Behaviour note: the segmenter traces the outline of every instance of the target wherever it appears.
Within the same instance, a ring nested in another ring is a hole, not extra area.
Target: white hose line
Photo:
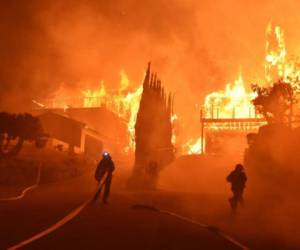
[[[104,178],[104,181],[98,185],[94,195],[81,205],[65,216],[60,220],[48,228],[35,235],[8,248],[7,250],[14,250],[19,249],[43,237],[55,231],[73,219],[89,204],[94,200],[94,197],[98,190],[102,188],[105,184],[106,178]]]
[[[91,201],[91,199],[84,203],[79,207],[74,210],[56,223],[50,227],[43,231],[33,236],[32,237],[17,244],[8,248],[8,250],[15,250],[25,246],[51,233],[61,227],[68,222],[78,215]]]
[[[245,246],[224,232],[220,229],[216,227],[207,225],[196,221],[186,217],[170,212],[168,211],[162,210],[159,212],[166,214],[176,217],[182,220],[184,220],[193,224],[195,224],[207,229],[208,230],[217,234],[228,240],[237,246],[244,250],[249,250],[249,248]]]
[[[0,198],[0,201],[13,201],[18,200],[24,198],[25,194],[29,191],[38,187],[40,182],[41,174],[41,168],[42,164],[41,161],[38,167],[38,171],[36,180],[35,184],[32,185],[28,187],[21,191],[20,195],[12,197],[4,198]]]
[[[249,248],[245,246],[241,243],[234,239],[230,236],[224,232],[220,229],[216,227],[207,225],[208,224],[201,223],[192,219],[180,215],[166,210],[161,210],[153,206],[143,205],[138,204],[131,207],[134,209],[149,210],[154,212],[158,212],[158,213],[170,215],[193,224],[197,225],[206,229],[209,230],[209,231],[217,234],[229,241],[235,245],[239,247],[243,250],[249,250]]]

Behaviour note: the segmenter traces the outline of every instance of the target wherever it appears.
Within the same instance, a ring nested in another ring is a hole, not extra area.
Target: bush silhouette
[[[24,141],[35,141],[35,144],[37,147],[41,147],[45,145],[45,135],[41,124],[39,119],[27,113],[21,114],[13,114],[5,112],[1,112],[0,115],[0,157],[8,157],[15,156],[19,153],[22,148]]]

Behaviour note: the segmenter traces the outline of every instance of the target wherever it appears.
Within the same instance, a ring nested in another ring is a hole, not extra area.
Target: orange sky
[[[62,81],[74,87],[97,84],[102,78],[110,88],[119,84],[119,70],[124,69],[133,83],[137,85],[141,82],[147,61],[151,60],[164,85],[176,95],[176,109],[180,116],[185,116],[187,110],[193,110],[194,104],[201,103],[208,92],[223,88],[226,82],[234,79],[240,69],[248,82],[256,81],[262,78],[265,37],[265,28],[269,21],[282,26],[285,31],[288,53],[293,54],[300,52],[298,29],[300,22],[298,12],[300,1],[281,1],[275,0],[257,1],[243,0],[203,1],[181,0],[172,1],[168,0],[150,1],[125,0],[107,1],[73,1],[69,0],[61,1],[16,0],[0,4],[0,13],[1,19],[0,30],[3,35],[0,43],[1,95],[0,107],[4,109],[13,108],[18,110],[20,103],[28,105],[31,99],[44,98],[54,92]],[[189,123],[190,116],[184,120]]]

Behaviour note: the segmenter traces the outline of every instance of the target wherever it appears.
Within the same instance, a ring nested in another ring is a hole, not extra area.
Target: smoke
[[[299,170],[295,170],[290,161],[286,161],[284,165],[278,170],[270,161],[264,162],[257,166],[246,166],[246,172],[248,179],[244,195],[245,202],[244,207],[239,207],[237,215],[232,217],[228,200],[232,196],[229,183],[226,182],[226,177],[234,168],[235,164],[243,160],[239,157],[219,156],[194,156],[183,156],[167,167],[161,172],[159,182],[159,188],[168,193],[169,200],[162,203],[165,209],[169,209],[196,219],[202,222],[217,226],[234,236],[252,249],[298,249],[300,244],[299,237],[299,227],[300,217],[298,211],[300,207],[300,203],[298,199],[299,181],[297,181],[295,176],[299,179]],[[268,169],[264,170],[270,174],[268,178],[262,179],[258,169],[264,164],[268,165]],[[296,150],[285,151],[285,154],[292,155]],[[281,182],[278,182],[278,174],[282,175]],[[279,152],[275,146],[274,151]],[[267,185],[273,185],[272,189]],[[276,159],[280,158],[277,154]],[[294,185],[288,184],[294,182]]]
[[[95,87],[101,79],[113,89],[119,82],[119,70],[124,69],[135,86],[141,83],[147,62],[151,59],[155,70],[159,75],[167,89],[174,92],[176,97],[175,111],[185,124],[198,123],[195,119],[198,115],[194,104],[202,104],[205,94],[223,87],[227,81],[233,80],[241,69],[247,82],[256,81],[263,76],[264,33],[267,23],[271,20],[282,25],[286,31],[287,43],[289,51],[297,51],[297,28],[300,21],[296,6],[300,4],[296,1],[240,1],[236,0],[210,1],[176,0],[140,1],[135,0],[95,1],[63,1],[13,0],[0,3],[0,30],[2,34],[0,44],[1,55],[0,66],[0,91],[1,97],[0,106],[2,110],[12,110],[31,109],[31,99],[41,100],[52,94],[63,82],[72,87]]]
[[[201,104],[205,95],[209,92],[223,88],[227,81],[233,81],[241,69],[246,82],[256,82],[263,78],[264,70],[263,66],[265,38],[265,27],[271,21],[282,26],[285,32],[288,55],[300,53],[298,28],[300,24],[299,6],[300,2],[296,0],[218,0],[214,1],[208,0],[199,1],[195,0],[116,0],[112,1],[98,0],[84,0],[80,1],[70,0],[11,0],[0,2],[0,110],[21,111],[32,109],[31,99],[42,100],[50,96],[64,83],[72,87],[95,87],[101,79],[113,89],[119,82],[119,70],[124,69],[133,83],[137,86],[141,83],[147,62],[151,59],[154,71],[158,72],[164,86],[175,93],[175,111],[184,124],[183,128],[190,131],[191,123],[195,124],[193,129],[199,132],[198,119],[195,104]],[[215,180],[209,169],[203,176],[209,178],[205,190],[210,189],[211,184],[218,188],[221,181],[224,188],[225,174],[232,166],[230,162],[226,167],[220,166],[222,171]],[[291,201],[283,202],[282,209],[274,211],[282,214]],[[182,178],[183,183],[189,184],[194,175]],[[177,185],[177,177],[183,170],[179,169],[174,175],[174,181]],[[270,219],[277,222],[280,215],[276,218],[272,215]],[[198,167],[196,163],[188,162],[194,168]],[[202,174],[200,167],[194,173]],[[249,190],[252,184],[249,178]],[[197,188],[196,184],[191,189]],[[284,225],[288,224],[285,220]]]

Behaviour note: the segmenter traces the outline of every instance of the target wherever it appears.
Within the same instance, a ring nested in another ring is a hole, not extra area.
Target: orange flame
[[[240,73],[234,83],[228,83],[224,90],[213,92],[207,95],[204,102],[205,117],[210,118],[252,118],[256,116],[252,101],[255,98],[256,94],[251,91],[247,91],[241,73]],[[292,60],[287,60],[286,55],[287,55],[283,29],[279,26],[273,26],[269,24],[266,30],[266,42],[265,71],[266,84],[270,84],[277,80],[280,78],[298,88],[297,82],[300,77],[300,70],[297,66],[297,62]]]
[[[247,118],[255,115],[254,108],[251,101],[256,95],[252,92],[247,92],[245,86],[243,79],[241,74],[239,74],[238,78],[232,83],[227,84],[224,90],[213,92],[206,96],[204,103],[205,113],[205,117],[216,118]]]
[[[130,141],[128,146],[124,149],[126,153],[133,152],[135,147],[134,136],[134,128],[140,100],[142,92],[142,85],[138,87],[135,91],[131,92],[128,91],[129,86],[130,82],[124,70],[120,70],[120,86],[118,89],[117,94],[112,94],[107,92],[105,88],[104,83],[102,81],[100,88],[95,90],[91,90],[89,89],[82,91],[84,98],[84,107],[98,107],[104,105],[110,110],[115,113],[120,117],[127,121],[128,130],[130,137]]]
[[[242,77],[241,72],[235,81],[226,85],[224,90],[213,92],[206,96],[204,102],[204,118],[252,118],[256,117],[255,110],[252,101],[256,95],[253,91],[248,91]],[[300,80],[300,70],[297,61],[293,60],[287,60],[287,54],[283,29],[279,26],[273,26],[269,24],[266,29],[266,53],[264,65],[265,71],[265,84],[271,84],[279,79],[281,79],[293,86],[297,93],[300,93],[299,78]],[[201,138],[195,138],[187,141],[184,145],[184,151],[189,154],[194,152],[194,149],[198,149],[197,153],[201,148]]]
[[[182,146],[183,152],[184,152],[189,155],[196,154],[201,154],[202,152],[202,147],[201,136],[200,138],[190,139]],[[205,142],[203,139],[203,144],[205,144]],[[203,146],[204,148],[204,145]]]
[[[265,70],[265,75],[267,83],[270,84],[278,79],[282,79],[285,83],[290,83],[295,90],[298,95],[300,93],[300,89],[299,82],[300,76],[299,61],[292,58],[287,59],[287,54],[283,29],[279,26],[273,26],[269,24],[266,31],[266,47]]]
[[[101,81],[100,88],[97,90],[90,90],[92,89],[83,90],[82,93],[84,97],[83,100],[83,107],[99,107],[106,102],[106,90],[103,81]]]

